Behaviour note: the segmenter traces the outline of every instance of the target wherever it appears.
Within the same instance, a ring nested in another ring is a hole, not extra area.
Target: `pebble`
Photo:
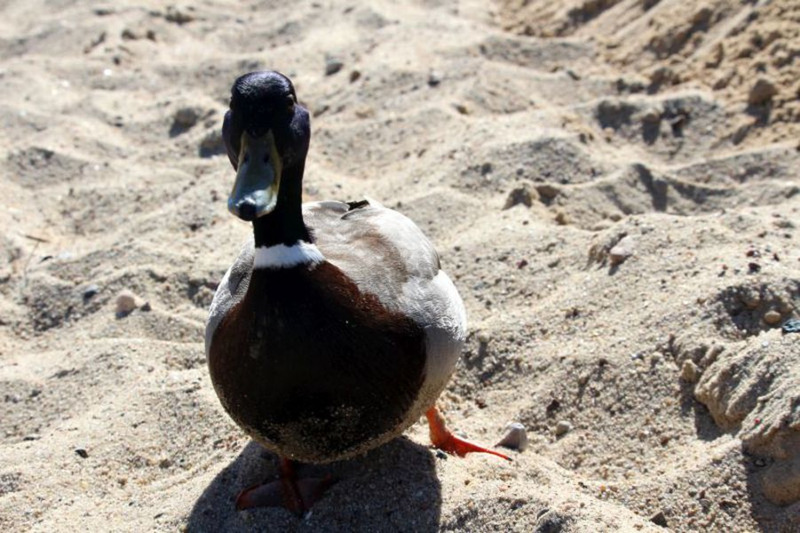
[[[668,524],[665,515],[663,511],[659,511],[651,517],[650,521],[655,524],[662,527],[667,528]]]
[[[642,122],[652,124],[657,124],[661,121],[662,117],[662,113],[660,109],[651,108],[646,110],[642,115],[641,120]]]
[[[609,260],[612,266],[615,266],[621,264],[635,253],[635,242],[632,236],[624,236],[609,252]]]
[[[538,516],[534,533],[561,533],[564,529],[567,520],[562,516],[554,511],[546,509]]]
[[[566,421],[559,421],[556,426],[555,431],[555,435],[558,437],[562,436],[572,430],[572,424]]]
[[[696,382],[699,376],[699,370],[696,364],[691,360],[686,359],[683,363],[681,367],[680,377],[684,381],[688,383],[692,383]]]
[[[516,422],[511,422],[506,427],[506,433],[502,439],[498,442],[497,446],[505,447],[513,450],[524,451],[528,446],[528,439],[526,429],[523,424]]]
[[[124,316],[130,313],[138,307],[139,307],[139,298],[132,292],[128,290],[123,290],[116,296],[116,314],[119,316]]]
[[[748,98],[748,103],[751,105],[760,105],[768,103],[778,92],[777,86],[775,84],[772,80],[766,77],[759,77],[751,89]]]
[[[776,325],[781,321],[782,317],[779,311],[774,310],[770,310],[765,313],[763,318],[766,323],[770,325]]]
[[[341,60],[331,56],[327,56],[325,60],[325,75],[329,76],[337,73],[343,68],[344,64]]]
[[[84,290],[82,295],[84,302],[88,301],[92,298],[98,293],[100,289],[98,285],[94,284],[89,284]]]
[[[441,76],[435,71],[431,71],[428,78],[428,82],[427,82],[430,87],[434,87],[438,86],[441,82]]]
[[[194,21],[195,17],[187,12],[177,8],[174,6],[168,6],[164,18],[169,22],[175,23],[179,25],[183,25],[190,22]],[[190,6],[187,10],[194,10]]]
[[[800,333],[800,319],[796,319],[792,318],[794,319],[790,319],[783,323],[782,328],[783,333]]]
[[[760,294],[756,291],[747,291],[740,296],[740,300],[744,303],[747,308],[753,310],[760,306],[762,301]]]
[[[85,449],[81,448],[77,448],[79,449],[75,449],[75,453],[80,457],[84,459],[88,458],[88,453]]]

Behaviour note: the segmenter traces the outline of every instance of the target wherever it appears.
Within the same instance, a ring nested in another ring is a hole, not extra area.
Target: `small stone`
[[[441,82],[441,77],[439,73],[435,71],[431,71],[429,75],[428,80],[427,82],[430,87],[434,87],[438,86]]]
[[[659,511],[651,517],[650,521],[655,524],[661,527],[667,528],[668,524],[665,515],[663,511]]]
[[[128,290],[123,290],[117,295],[116,302],[116,314],[119,316],[125,316],[129,314],[140,305],[139,298],[132,292]]]
[[[662,117],[662,113],[660,109],[650,108],[644,112],[641,116],[641,122],[649,124],[657,124],[661,121]]]
[[[357,70],[354,70],[350,72],[349,81],[352,83],[358,80],[361,76],[361,72]]]
[[[194,16],[173,6],[169,6],[166,11],[165,18],[169,22],[175,23],[181,25],[191,22],[195,20]],[[189,8],[190,10],[193,8]]]
[[[508,194],[503,210],[510,209],[510,208],[521,204],[531,208],[534,198],[538,198],[538,193],[530,188],[526,185],[523,185],[514,189]]]
[[[554,511],[545,508],[537,517],[536,526],[533,533],[561,533],[564,529],[566,522],[564,517]]]
[[[75,449],[75,453],[80,457],[84,459],[88,458],[88,453],[85,449],[81,448],[77,448],[79,449]]]
[[[800,333],[800,319],[792,318],[783,323],[782,328],[783,333]]]
[[[327,56],[325,60],[325,75],[330,76],[337,73],[342,69],[344,65],[343,61],[337,58],[331,56]]]
[[[764,315],[764,321],[769,325],[777,325],[781,321],[782,317],[779,311],[773,310],[768,310]]]
[[[506,426],[506,435],[498,442],[497,446],[505,447],[513,450],[524,451],[528,446],[528,439],[526,429],[523,424],[516,422],[512,422]]]
[[[88,302],[92,298],[100,291],[99,286],[95,284],[89,284],[84,290],[82,295],[84,302]]]
[[[559,421],[556,426],[555,433],[556,437],[560,437],[572,430],[572,424],[566,421]]]
[[[760,293],[756,290],[748,290],[741,294],[740,298],[747,308],[753,310],[757,308],[761,305],[762,301]]]
[[[609,251],[609,261],[613,267],[622,263],[634,254],[635,250],[635,240],[630,236],[625,236]]]
[[[683,363],[681,367],[680,377],[684,381],[688,383],[695,383],[699,376],[699,370],[696,364],[692,360],[687,359]]]
[[[760,77],[755,83],[751,89],[748,98],[748,103],[751,105],[762,105],[768,103],[778,92],[777,87],[773,81],[765,77]]]

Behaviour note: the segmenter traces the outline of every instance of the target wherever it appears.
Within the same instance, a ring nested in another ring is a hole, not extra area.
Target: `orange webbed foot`
[[[429,424],[431,443],[437,448],[448,453],[463,457],[468,453],[485,453],[497,456],[510,461],[513,459],[504,454],[476,444],[456,436],[450,432],[446,425],[442,416],[434,405],[425,413]]]

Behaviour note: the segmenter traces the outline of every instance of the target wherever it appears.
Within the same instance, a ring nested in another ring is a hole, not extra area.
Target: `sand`
[[[657,531],[799,531],[800,516],[800,335],[780,328],[800,308],[800,200],[798,8],[796,2],[511,1],[285,2],[82,3],[4,1],[0,21],[0,329],[0,528],[4,531]],[[311,111],[313,136],[304,186],[307,200],[374,198],[411,216],[434,241],[469,310],[471,333],[458,369],[439,403],[454,430],[484,444],[497,443],[511,421],[525,425],[530,443],[510,464],[489,456],[447,457],[429,449],[426,426],[419,422],[402,437],[357,459],[303,471],[333,474],[339,481],[305,518],[277,508],[235,512],[233,502],[238,490],[276,475],[277,459],[250,441],[224,414],[210,384],[203,351],[204,322],[214,289],[252,230],[225,211],[233,175],[218,134],[233,79],[246,71],[275,68],[294,78],[300,100]],[[119,292],[129,291],[127,312],[117,312]]]

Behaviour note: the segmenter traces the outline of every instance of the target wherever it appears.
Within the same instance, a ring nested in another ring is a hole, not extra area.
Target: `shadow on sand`
[[[436,473],[435,458],[428,449],[405,438],[401,437],[363,456],[326,465],[299,465],[297,471],[299,477],[332,475],[336,482],[305,517],[298,517],[283,508],[262,508],[236,512],[234,504],[236,496],[242,489],[277,477],[278,457],[251,441],[235,460],[218,474],[196,502],[189,517],[186,532],[293,531],[438,531],[441,509],[441,489]]]

